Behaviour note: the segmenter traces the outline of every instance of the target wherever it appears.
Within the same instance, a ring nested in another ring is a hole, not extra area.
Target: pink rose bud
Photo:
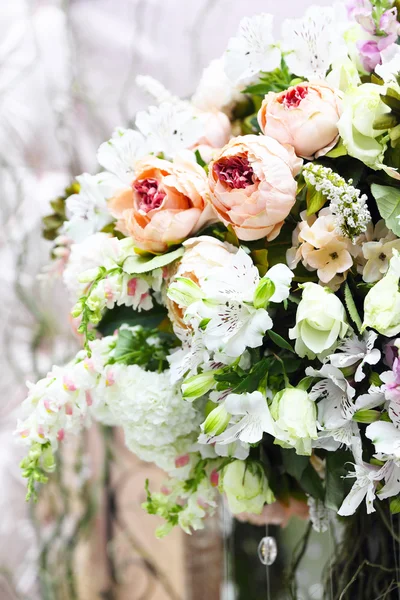
[[[338,92],[323,82],[319,83],[312,83],[304,82],[279,93],[270,92],[264,99],[258,115],[259,125],[264,134],[273,138],[283,144],[289,144],[293,146],[297,155],[309,159],[325,155],[338,141],[338,124],[341,114],[341,99]]]

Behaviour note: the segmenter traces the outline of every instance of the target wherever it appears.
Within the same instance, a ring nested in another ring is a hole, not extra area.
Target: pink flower
[[[136,165],[135,179],[132,181],[131,188],[125,190],[109,202],[110,212],[118,219],[118,227],[121,232],[134,238],[136,246],[143,250],[155,253],[165,252],[169,246],[180,242],[211,222],[215,221],[215,215],[207,197],[207,178],[204,169],[198,165],[192,152],[184,151],[173,162],[149,156]]]
[[[295,201],[297,186],[295,178],[303,162],[295,156],[292,146],[285,147],[270,137],[253,135],[247,135],[232,139],[217,155],[209,166],[209,183],[211,194],[211,201],[221,221],[226,225],[232,225],[239,239],[247,241],[260,239],[266,236],[270,240],[276,238]]]
[[[385,373],[385,377],[381,379],[383,379],[385,383],[384,389],[385,393],[385,396],[388,400],[397,404],[400,404],[400,362],[399,358],[395,358],[393,364],[392,371]]]
[[[185,454],[185,455],[178,456],[175,460],[175,467],[177,468],[181,468],[185,466],[190,463],[190,458],[189,454]]]
[[[274,138],[282,144],[291,144],[294,148],[297,155],[309,159],[325,155],[336,143],[338,139],[338,122],[341,115],[341,99],[336,91],[324,82],[316,83],[304,82],[279,93],[270,92],[264,99],[258,114],[259,125],[264,134]]]

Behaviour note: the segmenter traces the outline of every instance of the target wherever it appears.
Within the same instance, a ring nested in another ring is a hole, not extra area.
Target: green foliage
[[[184,252],[184,248],[182,246],[168,253],[156,256],[152,255],[136,255],[130,256],[124,261],[123,270],[125,273],[137,275],[147,273],[154,270],[168,265],[182,256]]]
[[[311,216],[320,210],[324,205],[327,201],[327,197],[320,191],[317,191],[315,187],[311,184],[307,184],[306,198],[307,206],[307,216]]]
[[[119,329],[117,340],[110,363],[118,363],[128,365],[134,364],[145,367],[147,370],[160,372],[168,368],[168,364],[167,357],[171,348],[176,347],[178,342],[174,336],[169,334],[162,334],[156,329],[146,329],[142,327],[138,327],[133,330],[129,329]]]
[[[267,333],[270,339],[279,347],[283,349],[285,349],[291,352],[292,353],[294,353],[294,350],[288,341],[275,332],[271,330],[268,330]]]
[[[338,450],[335,452],[327,452],[326,457],[326,468],[325,491],[325,506],[337,512],[340,507],[349,488],[349,480],[345,478],[347,474],[346,463],[355,461],[350,451]]]
[[[252,95],[263,96],[270,92],[280,92],[290,87],[293,77],[289,71],[289,70],[283,57],[281,63],[281,67],[274,70],[275,71],[261,73],[259,82],[253,85],[248,86],[243,92]]]
[[[106,310],[96,328],[102,335],[112,335],[122,324],[126,324],[130,326],[135,326],[140,325],[149,328],[156,328],[161,327],[164,321],[167,317],[167,310],[164,306],[154,303],[153,308],[147,311],[138,312],[127,306],[117,306],[110,310]]]
[[[22,470],[22,476],[27,479],[27,491],[26,500],[28,501],[32,498],[36,503],[37,499],[36,485],[40,483],[47,483],[48,479],[47,475],[45,474],[45,470],[46,465],[43,461],[43,457],[50,452],[52,457],[50,442],[44,443],[46,444],[33,443],[30,448],[28,455],[21,461],[20,466]],[[51,469],[47,469],[48,472]]]
[[[344,290],[344,294],[346,307],[351,319],[356,326],[360,333],[362,328],[362,323],[359,315],[349,286],[347,282],[346,282]]]
[[[79,193],[80,187],[77,181],[73,181],[70,186],[65,189],[64,194],[49,202],[54,212],[42,218],[42,234],[45,239],[52,241],[59,235],[59,231],[61,227],[66,219],[66,209],[65,211],[66,199],[71,195]]]
[[[395,188],[395,187],[380,185],[375,183],[371,185],[371,192],[376,201],[379,212],[381,216],[385,221],[386,226],[396,235],[400,237],[400,224],[399,220],[400,214],[400,187]]]

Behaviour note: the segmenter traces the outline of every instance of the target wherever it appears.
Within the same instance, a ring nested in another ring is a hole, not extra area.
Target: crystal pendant
[[[262,564],[269,566],[273,564],[277,557],[277,546],[275,538],[271,537],[272,536],[267,536],[262,538],[259,544],[258,549],[258,555],[260,560]]]

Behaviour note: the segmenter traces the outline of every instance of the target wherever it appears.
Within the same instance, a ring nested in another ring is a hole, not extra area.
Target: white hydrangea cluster
[[[365,232],[371,220],[371,216],[367,206],[367,196],[351,185],[352,179],[347,182],[330,168],[311,163],[309,163],[304,167],[303,174],[307,184],[314,186],[316,190],[326,196],[330,202],[330,209],[335,218],[337,232],[350,239],[354,242],[357,236]]]
[[[146,371],[137,365],[111,365],[102,376],[106,378],[104,389],[104,400],[109,409],[124,429],[127,446],[143,460],[154,462],[169,472],[179,465],[179,456],[183,457],[180,466],[186,466],[190,460],[188,455],[193,438],[186,438],[198,429],[201,418],[193,405],[183,400],[179,386],[171,386],[169,371],[159,373]]]

